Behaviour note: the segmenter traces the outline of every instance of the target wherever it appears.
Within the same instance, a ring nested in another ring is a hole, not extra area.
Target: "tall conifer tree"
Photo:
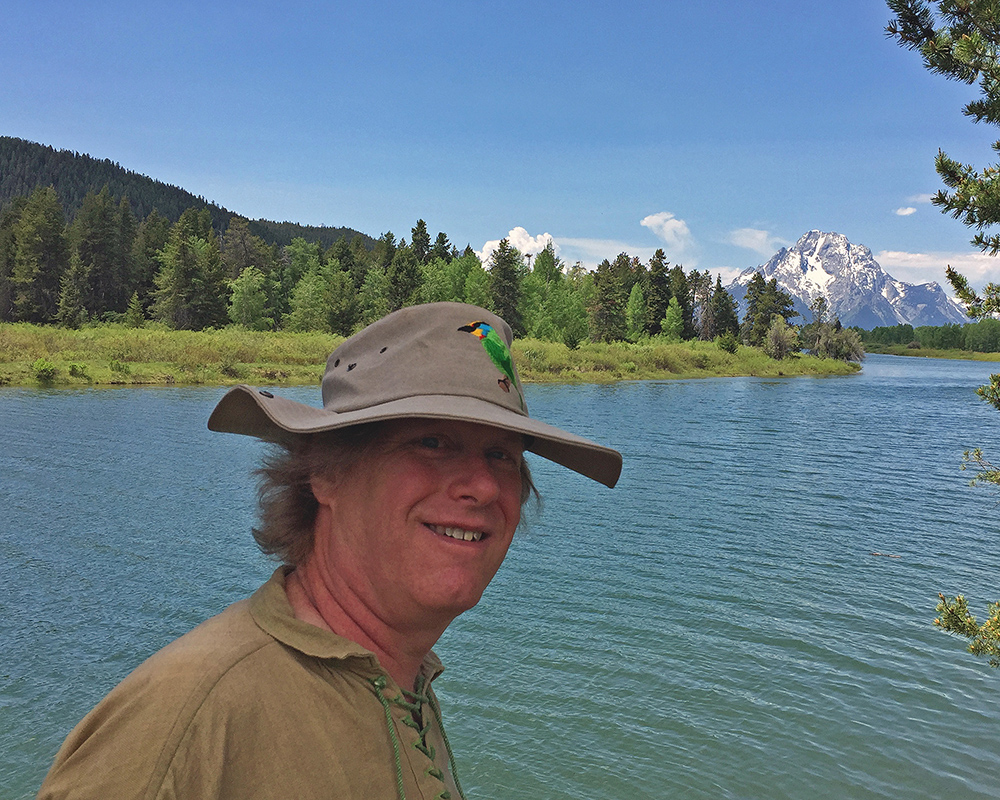
[[[522,293],[522,282],[526,269],[521,253],[505,238],[492,253],[489,260],[489,287],[491,302],[491,309],[507,322],[516,336],[521,336],[525,333],[519,306]]]
[[[69,262],[69,252],[62,207],[54,189],[46,187],[34,190],[21,211],[13,231],[15,246],[11,279],[13,316],[15,320],[42,323],[52,321],[56,316],[61,288],[60,282]]]

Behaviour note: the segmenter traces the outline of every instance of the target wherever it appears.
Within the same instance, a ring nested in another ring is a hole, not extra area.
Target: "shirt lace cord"
[[[466,799],[458,779],[453,753],[445,731],[438,706],[429,696],[423,693],[425,678],[422,674],[418,676],[415,691],[401,690],[401,694],[393,698],[387,698],[383,691],[387,684],[387,676],[381,675],[369,680],[383,709],[393,750],[397,782],[397,791],[399,800],[406,800],[403,779],[400,745],[391,712],[390,703],[399,706],[409,712],[402,722],[418,732],[418,740],[414,747],[424,754],[433,764],[425,773],[443,782],[444,775],[434,762],[435,748],[426,742],[426,735],[430,728],[430,723],[421,725],[415,718],[421,716],[422,705],[426,703],[433,711],[446,748],[451,773],[457,789],[462,800]],[[452,794],[444,788],[437,796],[441,800],[450,800]]]

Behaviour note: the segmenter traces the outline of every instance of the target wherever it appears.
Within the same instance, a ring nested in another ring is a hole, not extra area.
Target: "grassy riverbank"
[[[866,350],[871,353],[917,357],[1000,362],[1000,352],[986,353],[955,349],[911,348],[905,345],[887,345],[865,344]]]
[[[0,386],[170,385],[175,384],[318,384],[328,354],[343,339],[334,335],[283,332],[261,333],[234,328],[200,331],[175,331],[157,327],[136,329],[108,324],[75,330],[18,323],[1,323],[0,328]],[[523,380],[530,382],[586,383],[639,379],[656,379],[746,375],[757,376],[844,375],[856,372],[860,365],[805,356],[775,361],[757,349],[740,347],[736,354],[728,354],[709,342],[586,344],[573,351],[561,344],[527,339],[514,342],[514,357]]]

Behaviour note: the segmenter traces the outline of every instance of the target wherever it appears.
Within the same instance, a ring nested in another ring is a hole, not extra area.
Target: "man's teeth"
[[[468,541],[479,541],[483,535],[481,531],[471,531],[455,527],[431,526],[433,530],[437,533],[454,539]]]

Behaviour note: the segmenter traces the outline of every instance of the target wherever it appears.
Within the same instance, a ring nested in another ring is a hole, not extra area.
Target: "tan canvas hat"
[[[316,408],[243,385],[232,388],[217,405],[208,422],[210,430],[251,435],[275,442],[294,435],[325,431],[368,422],[404,418],[439,418],[475,422],[526,434],[528,450],[613,488],[623,467],[621,453],[529,417],[520,381],[510,355],[511,329],[500,317],[479,307],[458,303],[436,303],[403,308],[377,321],[343,342],[329,357],[322,383],[323,408]]]

